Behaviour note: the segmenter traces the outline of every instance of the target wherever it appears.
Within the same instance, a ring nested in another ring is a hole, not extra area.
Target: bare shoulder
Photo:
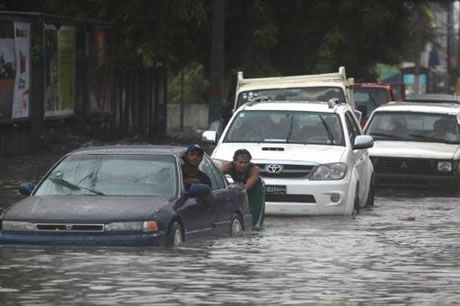
[[[232,163],[230,162],[226,162],[228,163],[224,163],[220,168],[223,173],[227,173],[230,172],[232,165]]]

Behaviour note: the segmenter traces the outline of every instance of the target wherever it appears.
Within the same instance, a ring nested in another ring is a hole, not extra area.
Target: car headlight
[[[36,229],[35,224],[30,222],[18,221],[8,221],[4,220],[3,222],[2,220],[2,231],[35,231]]]
[[[438,171],[443,172],[451,172],[452,170],[452,162],[448,161],[441,161],[437,163],[437,167]]]
[[[332,163],[328,164],[318,165],[310,176],[310,180],[339,180],[344,178],[346,174],[347,170],[347,166],[346,163]]]
[[[137,222],[116,222],[105,224],[104,230],[108,232],[117,231],[135,231],[154,232],[158,231],[158,226],[157,222],[153,221],[141,221]]]

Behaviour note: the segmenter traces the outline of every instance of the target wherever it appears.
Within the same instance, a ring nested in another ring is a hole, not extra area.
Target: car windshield
[[[366,133],[373,136],[377,140],[417,141],[448,143],[460,143],[460,128],[456,116],[452,115],[427,113],[405,112],[376,112],[366,128]]]
[[[308,112],[291,111],[241,111],[236,116],[230,127],[223,142],[280,142],[310,144],[335,145],[344,145],[344,141],[342,129],[339,116],[334,113]]]
[[[173,156],[151,155],[125,155],[90,154],[86,155],[71,155],[62,160],[48,175],[35,194],[40,196],[53,195],[99,195],[122,196],[174,196],[177,191],[177,175],[175,159]]]
[[[244,104],[258,97],[267,97],[272,100],[283,101],[285,100],[290,101],[327,101],[333,98],[337,98],[341,100],[341,101],[345,101],[345,97],[343,92],[341,88],[337,87],[304,87],[300,88],[290,88],[268,89],[256,90],[241,92],[238,97],[238,101],[237,106],[239,107]]]
[[[365,114],[370,114],[378,107],[388,102],[389,102],[390,98],[387,92],[384,88],[377,88],[355,87],[354,90],[355,105],[358,110],[367,112]]]

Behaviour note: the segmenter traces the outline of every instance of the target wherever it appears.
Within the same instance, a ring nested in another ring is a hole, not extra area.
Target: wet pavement
[[[379,191],[373,209],[363,209],[357,217],[267,218],[265,230],[223,239],[188,243],[174,250],[157,248],[42,247],[20,246],[0,246],[0,305],[97,304],[202,304],[324,304],[328,305],[393,304],[443,305],[458,304],[460,297],[460,195],[447,195],[415,191]],[[7,181],[0,173],[0,207],[21,197],[15,191],[19,179],[13,176]],[[34,179],[50,166],[38,163],[27,179]],[[9,159],[8,165],[15,164]]]

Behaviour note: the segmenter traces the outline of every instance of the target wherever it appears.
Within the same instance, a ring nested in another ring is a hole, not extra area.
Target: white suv
[[[373,146],[373,138],[363,134],[350,106],[332,100],[328,102],[269,101],[246,103],[235,112],[212,153],[214,159],[230,161],[236,149],[245,148],[254,156],[252,162],[259,166],[266,185],[266,213],[277,215],[351,215],[354,211],[359,212],[360,207],[373,204],[374,196],[374,173],[367,149]],[[207,131],[203,135],[204,141],[215,142],[215,132]]]

